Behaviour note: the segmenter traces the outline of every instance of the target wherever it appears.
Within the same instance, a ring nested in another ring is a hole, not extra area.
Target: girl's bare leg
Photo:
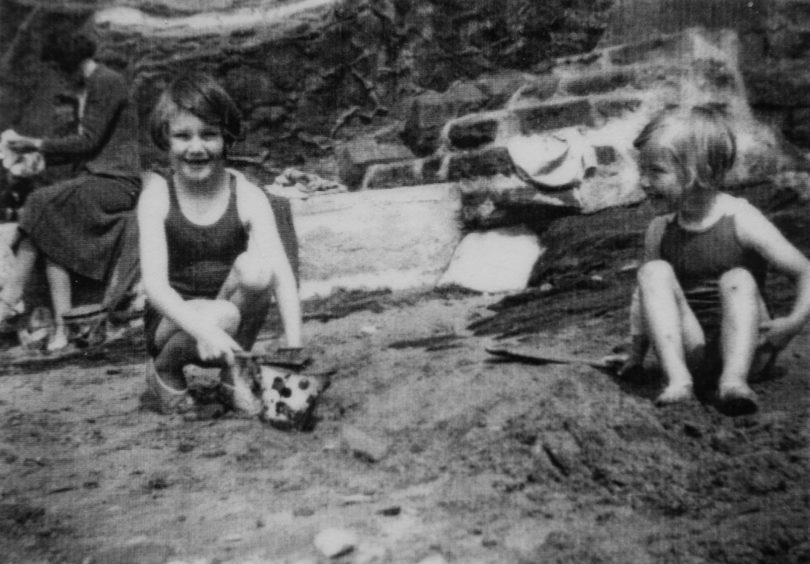
[[[705,342],[702,330],[688,305],[670,264],[662,260],[649,261],[640,268],[638,276],[642,310],[647,332],[656,352],[668,382],[666,387],[656,400],[657,404],[667,404],[685,400],[693,397],[693,379],[688,366],[699,360],[703,353]]]
[[[747,383],[750,371],[757,349],[758,334],[761,312],[761,299],[756,282],[750,272],[744,269],[738,268],[727,272],[721,277],[719,285],[722,303],[721,348],[723,367],[718,386],[718,396],[722,403],[729,403],[729,408],[737,412],[754,412],[757,408],[755,395]]]
[[[196,339],[182,331],[171,321],[164,319],[158,327],[155,337],[155,343],[160,348],[160,352],[154,360],[155,369],[163,382],[172,389],[181,390],[186,388],[186,382],[183,372],[183,367],[189,364],[199,362]],[[191,300],[192,306],[229,334],[234,334],[239,326],[240,318],[238,310],[231,303],[220,300]]]
[[[234,304],[240,312],[241,322],[234,336],[238,344],[247,352],[251,349],[268,314],[270,302],[271,274],[269,270],[251,261],[249,255],[243,254],[237,258],[231,271],[216,299],[227,300]]]

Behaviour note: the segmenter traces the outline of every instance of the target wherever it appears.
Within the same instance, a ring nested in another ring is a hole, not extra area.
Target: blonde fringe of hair
[[[705,105],[688,108],[675,107],[666,109],[653,118],[644,128],[634,142],[636,148],[641,149],[652,142],[668,152],[674,164],[680,168],[686,181],[686,187],[704,190],[720,190],[723,186],[725,176],[734,164],[737,149],[735,136],[721,107]]]

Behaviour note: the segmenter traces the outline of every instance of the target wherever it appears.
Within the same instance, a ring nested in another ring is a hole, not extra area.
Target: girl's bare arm
[[[786,239],[778,229],[755,207],[747,203],[740,206],[735,215],[735,221],[738,237],[743,246],[754,249],[777,270],[788,275],[794,280],[796,295],[792,309],[788,315],[765,322],[763,326],[765,339],[778,349],[783,348],[802,327],[810,316],[810,262],[805,255]]]

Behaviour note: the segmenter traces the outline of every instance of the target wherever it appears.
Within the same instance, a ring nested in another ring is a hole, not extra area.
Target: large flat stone
[[[457,188],[449,184],[432,185],[346,193],[320,196],[292,203],[300,249],[301,275],[301,293],[304,298],[328,294],[336,288],[385,288],[398,289],[433,285],[446,266],[460,238],[457,219],[460,206],[460,196]]]
[[[292,206],[299,247],[302,298],[328,294],[336,288],[365,289],[383,288],[402,289],[434,285],[445,268],[461,236],[457,219],[460,207],[460,196],[457,188],[449,183],[432,185],[316,196],[306,200],[293,200]],[[9,246],[16,223],[0,224],[0,286],[8,275],[13,259]]]

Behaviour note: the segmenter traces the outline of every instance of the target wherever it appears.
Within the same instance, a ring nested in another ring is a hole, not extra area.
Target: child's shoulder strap
[[[161,175],[165,178],[170,204],[170,209],[179,209],[179,203],[176,188],[174,181],[174,175],[170,173],[169,174]]]
[[[644,245],[644,252],[646,260],[660,257],[660,245],[667,227],[672,224],[675,214],[667,214],[654,217],[650,223],[645,234]]]
[[[660,240],[664,232],[673,222],[676,214],[672,213],[667,214],[654,217],[650,223],[647,230],[648,236],[656,240]]]

